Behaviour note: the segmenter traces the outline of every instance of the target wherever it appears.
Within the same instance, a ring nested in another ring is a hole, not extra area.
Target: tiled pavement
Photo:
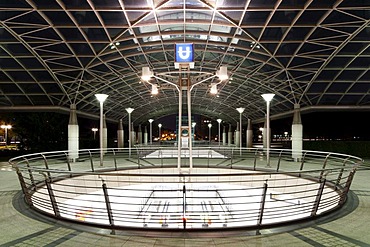
[[[351,187],[353,202],[345,205],[345,207],[335,214],[340,216],[333,217],[290,227],[260,230],[259,235],[255,232],[226,232],[218,231],[210,233],[184,233],[130,232],[117,232],[113,235],[109,230],[84,227],[73,225],[67,223],[50,220],[46,220],[29,209],[24,204],[21,199],[20,187],[15,173],[8,164],[5,162],[0,164],[0,246],[125,246],[130,247],[159,246],[163,247],[172,246],[201,246],[205,247],[218,246],[327,246],[370,246],[370,170],[361,170],[356,173],[354,181]],[[366,159],[364,163],[370,163]]]

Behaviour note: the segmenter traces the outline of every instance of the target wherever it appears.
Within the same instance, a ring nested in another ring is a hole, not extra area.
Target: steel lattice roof
[[[151,96],[149,83],[140,80],[142,67],[150,67],[155,74],[170,75],[177,70],[174,66],[174,44],[184,42],[193,43],[195,48],[195,67],[192,71],[194,83],[204,79],[204,75],[213,74],[222,66],[227,66],[230,79],[219,84],[219,92],[217,96],[209,94],[209,86],[215,79],[204,82],[192,90],[192,112],[214,118],[220,117],[229,122],[237,121],[240,115],[234,108],[245,107],[244,116],[252,119],[262,119],[265,113],[266,104],[260,94],[265,93],[276,93],[271,106],[271,114],[276,116],[291,113],[296,103],[303,109],[370,109],[370,2],[366,0],[216,0],[58,0],[2,0],[0,4],[0,109],[67,109],[74,103],[80,113],[99,116],[99,105],[93,94],[104,93],[110,94],[104,106],[108,118],[118,120],[127,116],[126,107],[134,107],[133,120],[138,123],[163,116],[178,113],[178,94],[176,89],[160,80],[152,79],[151,83],[159,84],[159,95]]]

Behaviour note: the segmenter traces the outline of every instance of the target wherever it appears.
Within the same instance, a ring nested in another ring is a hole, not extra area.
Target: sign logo
[[[192,63],[194,60],[194,49],[193,44],[189,43],[182,43],[180,44],[175,44],[175,62],[178,63]]]

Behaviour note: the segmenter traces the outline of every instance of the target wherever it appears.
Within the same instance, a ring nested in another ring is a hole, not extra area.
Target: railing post
[[[311,212],[311,216],[315,216],[319,207],[320,203],[320,202],[325,185],[326,181],[325,177],[324,180],[318,180],[320,181],[320,185],[318,190],[317,193],[315,201]]]
[[[282,152],[284,150],[281,150],[279,154],[277,166],[276,172],[278,172],[279,171],[281,158]]]
[[[186,213],[186,188],[184,183],[183,188],[183,216],[182,214],[183,227],[184,231],[186,228],[186,220],[187,222]],[[185,182],[185,178],[184,176],[184,180]]]
[[[327,161],[330,155],[330,152],[326,157],[324,161],[322,169],[320,175],[320,182],[322,178],[327,164]]]
[[[94,166],[91,152],[92,151],[88,150],[89,154],[90,161],[91,167],[91,171],[94,172]]]
[[[231,147],[231,157],[230,161],[231,161],[230,165],[232,166],[233,162],[233,155],[234,151],[233,153],[234,149],[235,148]]]
[[[50,199],[51,204],[55,215],[56,217],[60,217],[60,213],[53,190],[51,184],[51,180],[44,174],[43,174],[45,177],[45,182],[48,192]]]
[[[352,182],[355,172],[355,170],[352,170],[349,175],[347,179],[345,187],[342,194],[341,193],[340,198],[339,205],[341,205],[346,201],[347,195],[349,191],[350,186]]]
[[[335,190],[337,190],[338,186],[339,185],[342,178],[345,166],[348,160],[348,157],[343,163],[343,165],[338,175],[337,182],[336,180],[335,186]]]
[[[28,169],[29,176],[33,187],[36,192],[36,186],[33,175],[32,170],[29,163],[28,159],[24,159],[26,160],[26,164]]]
[[[46,158],[44,154],[41,154],[42,158],[43,157],[46,170],[48,170],[49,170],[48,163]],[[47,171],[48,177],[50,179],[51,179],[51,175],[49,171]]]
[[[138,146],[136,146],[137,157],[138,161],[138,169],[140,169],[140,152]]]
[[[254,163],[253,170],[256,170],[257,158],[258,149],[257,148],[255,152]]]
[[[29,192],[28,193],[28,189],[25,182],[22,174],[18,167],[15,167],[17,175],[18,175],[18,179],[19,179],[22,190],[25,196],[26,201],[28,205],[32,207],[33,205],[32,198]]]
[[[102,186],[105,200],[106,207],[109,221],[110,226],[113,227],[114,225],[113,215],[112,213],[109,197],[107,187],[105,183],[103,182]]]
[[[163,154],[161,148],[159,151],[159,154],[161,158],[160,157],[161,162],[161,166],[163,169]]]
[[[207,166],[209,169],[210,157],[210,149],[207,154]]]
[[[115,171],[117,171],[117,165],[116,154],[114,150],[114,147],[112,150],[113,154],[113,158],[114,162]],[[118,149],[117,151],[119,151]]]
[[[305,158],[305,157],[307,153],[308,152],[304,152],[301,162],[300,171],[302,171],[304,166]],[[299,177],[301,177],[301,173],[299,173]]]
[[[265,204],[266,197],[268,185],[266,179],[266,182],[264,184],[261,200],[260,211],[258,218],[257,224],[259,227],[262,223],[263,216]]]
[[[66,157],[68,171],[71,171],[70,161],[68,155],[68,153],[66,152],[64,152]],[[73,176],[71,172],[70,177],[72,177]]]

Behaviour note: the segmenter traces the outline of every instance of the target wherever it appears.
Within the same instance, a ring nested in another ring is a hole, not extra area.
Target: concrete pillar
[[[139,124],[138,129],[138,144],[142,144],[143,137],[142,134],[141,124]]]
[[[253,146],[253,132],[251,120],[252,119],[248,119],[248,124],[246,132],[246,147],[248,148],[252,148]]]
[[[121,118],[119,121],[117,133],[117,138],[118,148],[124,148],[124,134],[123,125],[123,121]]]
[[[232,128],[231,124],[229,124],[228,137],[228,145],[231,146],[232,144],[232,134],[233,136]]]
[[[295,103],[294,107],[294,111],[292,127],[292,158],[296,161],[300,161],[302,157],[303,143],[303,127],[301,119],[300,109],[300,105]]]
[[[79,146],[79,128],[77,120],[76,108],[76,104],[71,104],[70,109],[70,115],[68,127],[68,154],[70,161],[75,162],[77,158],[78,160],[79,154],[78,155]]]
[[[227,139],[226,135],[227,137],[226,128],[224,124],[223,128],[222,137],[222,145],[224,145],[225,147],[226,143],[226,137]]]

